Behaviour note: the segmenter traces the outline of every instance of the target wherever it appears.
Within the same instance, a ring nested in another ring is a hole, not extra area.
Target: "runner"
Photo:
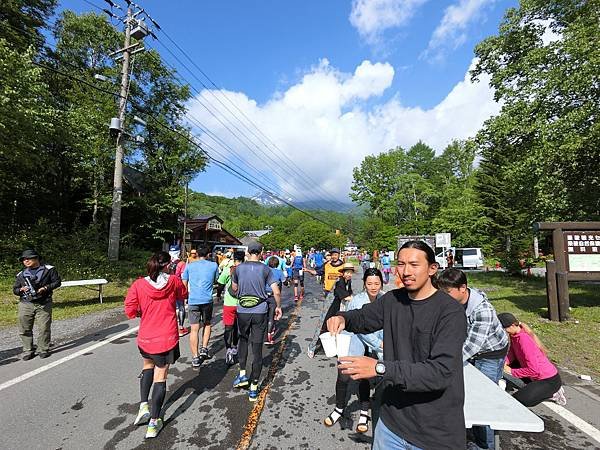
[[[245,255],[245,251],[235,251],[233,254],[233,265],[223,271],[219,277],[218,282],[225,286],[224,302],[223,306],[222,315],[224,327],[224,338],[226,350],[225,362],[229,366],[234,365],[237,354],[238,337],[237,316],[237,306],[238,302],[237,297],[233,294],[231,286],[232,284],[231,275],[238,265],[244,261]]]
[[[208,350],[208,344],[211,333],[211,323],[213,312],[213,287],[218,275],[218,267],[216,263],[207,259],[210,252],[209,248],[203,247],[198,249],[199,260],[191,263],[186,266],[183,273],[182,278],[184,284],[189,290],[188,309],[191,328],[190,337],[190,345],[192,356],[192,365],[195,369],[201,365],[201,359],[209,359],[211,356]],[[203,325],[202,346],[198,352],[198,337],[201,323]]]
[[[292,260],[293,262],[292,256],[290,250],[286,249],[284,255],[284,262],[285,272],[287,276],[287,278],[286,282],[287,282],[286,286],[290,285],[290,281],[292,280]]]
[[[179,246],[171,246],[169,250],[169,254],[171,258],[171,262],[169,264],[169,269],[168,273],[177,276],[180,280],[186,265],[186,263],[180,260],[180,251]],[[185,326],[186,311],[184,299],[178,299],[176,305],[176,311],[178,322],[179,337],[185,336],[190,331]]]
[[[325,296],[332,290],[340,275],[339,268],[343,265],[343,261],[340,258],[340,252],[338,248],[333,248],[330,252],[331,260],[324,265],[324,292]]]
[[[321,285],[323,280],[324,268],[325,260],[322,251],[316,251],[313,256],[314,266],[317,282]]]
[[[293,258],[292,263],[292,278],[294,285],[294,301],[302,300],[304,296],[304,273],[307,269],[305,259],[303,258],[301,250],[297,250]],[[297,289],[300,284],[300,291]]]
[[[363,291],[352,297],[346,309],[348,311],[362,308],[366,304],[375,301],[384,294],[381,290],[383,283],[383,277],[379,270],[370,268],[363,274]],[[349,356],[367,356],[381,360],[383,356],[383,330],[367,334],[353,334],[349,352]],[[333,412],[323,421],[327,428],[333,426],[342,416],[347,403],[347,390],[351,378],[338,370],[336,385],[336,406]],[[356,429],[358,433],[368,433],[370,417],[368,412],[371,407],[370,398],[370,381],[362,378],[359,382],[360,417]]]
[[[268,283],[265,287],[268,297],[267,301],[268,305],[268,317],[267,334],[265,344],[271,345],[275,344],[274,338],[275,332],[275,320],[274,320],[276,304],[273,291]],[[286,278],[284,274],[279,267],[279,261],[276,256],[272,256],[265,261],[273,272],[278,284],[280,291],[283,282]]]
[[[250,385],[249,394],[249,400],[255,402],[258,398],[258,382],[262,368],[262,348],[267,328],[268,295],[265,289],[266,284],[271,286],[276,303],[274,320],[279,320],[282,316],[280,291],[277,282],[271,269],[260,262],[260,255],[262,251],[262,244],[255,242],[248,245],[248,260],[238,266],[232,275],[232,289],[238,298],[237,315],[238,319],[239,339],[238,351],[240,371],[233,384],[234,389]],[[249,342],[252,343],[253,360],[250,379],[246,374],[246,366]]]
[[[389,281],[391,270],[391,259],[387,250],[385,248],[380,259],[381,264],[382,268],[383,278],[383,282],[386,286],[389,282]]]
[[[148,424],[145,438],[155,438],[164,425],[160,415],[166,392],[166,382],[169,366],[175,363],[180,356],[178,328],[175,312],[177,299],[185,299],[187,295],[186,288],[178,277],[167,274],[170,257],[167,252],[159,252],[150,258],[147,264],[147,277],[136,280],[129,289],[125,301],[125,313],[131,319],[141,317],[137,340],[138,347],[143,359],[143,367],[140,377],[140,407],[133,425]],[[150,390],[153,385],[151,406],[147,406]]]
[[[233,265],[233,250],[229,249],[225,254],[224,258],[220,262],[218,267],[219,275],[226,271],[229,272],[229,270]],[[217,279],[216,299],[219,300],[222,298],[223,292],[225,288],[225,284],[221,284]]]

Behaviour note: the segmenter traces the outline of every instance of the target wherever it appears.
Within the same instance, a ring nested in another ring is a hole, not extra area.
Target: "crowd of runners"
[[[295,303],[303,300],[305,273],[313,275],[322,286],[321,315],[305,353],[311,359],[322,350],[323,335],[350,334],[348,349],[339,355],[335,389],[335,407],[322,421],[327,428],[335,425],[345,413],[349,382],[357,379],[360,413],[355,432],[366,433],[373,426],[374,449],[458,449],[467,447],[463,413],[463,364],[471,363],[495,383],[508,382],[514,389],[513,397],[529,408],[548,398],[564,406],[566,400],[557,368],[549,361],[546,349],[530,328],[509,312],[498,314],[483,292],[468,286],[466,273],[451,267],[439,273],[433,250],[423,241],[409,241],[397,251],[393,270],[386,250],[361,255],[362,289],[352,285],[356,268],[336,247],[324,252],[312,249],[305,255],[297,245],[291,250],[265,252],[259,242],[249,244],[246,251],[233,249],[213,256],[209,248],[192,249],[184,262],[178,247],[154,254],[147,262],[147,276],[134,281],[125,298],[125,314],[130,318],[141,318],[137,342],[143,365],[139,376],[140,404],[134,425],[147,424],[146,438],[155,438],[163,427],[161,412],[166,394],[169,367],[180,358],[180,340],[187,336],[191,352],[191,365],[195,368],[214,356],[209,352],[215,298],[221,299],[226,364],[240,370],[232,383],[235,389],[246,388],[249,401],[258,400],[264,345],[274,345],[278,322],[282,316],[281,290],[291,289]],[[20,297],[19,312],[25,361],[33,357],[32,327],[38,315],[42,318],[38,343],[43,358],[49,355],[52,291],[61,284],[55,268],[42,262],[34,250],[25,250],[20,258],[25,268],[16,276],[13,292]],[[494,434],[488,426],[474,426],[467,448],[494,449]],[[384,293],[390,272],[395,275],[394,288]]]

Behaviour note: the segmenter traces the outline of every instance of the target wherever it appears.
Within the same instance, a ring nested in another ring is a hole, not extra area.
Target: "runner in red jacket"
[[[138,414],[134,422],[135,425],[148,423],[146,438],[156,437],[162,428],[163,423],[159,416],[164,401],[166,390],[166,381],[169,365],[175,363],[180,356],[178,327],[176,315],[176,299],[187,299],[187,291],[181,280],[176,276],[168,274],[170,258],[167,252],[158,252],[150,258],[147,264],[147,277],[136,280],[129,289],[125,301],[125,313],[130,318],[141,317],[137,340],[139,350],[143,360],[143,368],[140,378],[140,387],[141,401]],[[147,404],[151,386],[153,386],[151,407]]]

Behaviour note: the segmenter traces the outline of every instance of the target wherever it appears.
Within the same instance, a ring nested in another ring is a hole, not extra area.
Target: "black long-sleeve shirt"
[[[364,305],[362,309],[339,313],[345,318],[347,331],[358,333],[368,333],[384,329],[384,363],[387,371],[383,377],[384,387],[382,398],[381,418],[390,430],[414,445],[427,449],[465,449],[464,393],[462,347],[466,337],[466,319],[463,308],[447,294],[438,291],[427,299],[416,301],[409,299],[406,289],[397,289],[387,293],[377,301]]]

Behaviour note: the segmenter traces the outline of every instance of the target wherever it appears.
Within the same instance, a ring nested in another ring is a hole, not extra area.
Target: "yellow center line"
[[[253,436],[257,428],[260,417],[265,405],[266,398],[278,369],[279,364],[286,346],[289,333],[292,326],[295,322],[300,310],[302,300],[299,300],[290,316],[287,328],[282,336],[278,349],[272,361],[266,378],[267,382],[266,386],[260,391],[258,399],[253,408],[250,412],[246,423],[244,427],[244,431],[236,447],[236,450],[248,450]]]

